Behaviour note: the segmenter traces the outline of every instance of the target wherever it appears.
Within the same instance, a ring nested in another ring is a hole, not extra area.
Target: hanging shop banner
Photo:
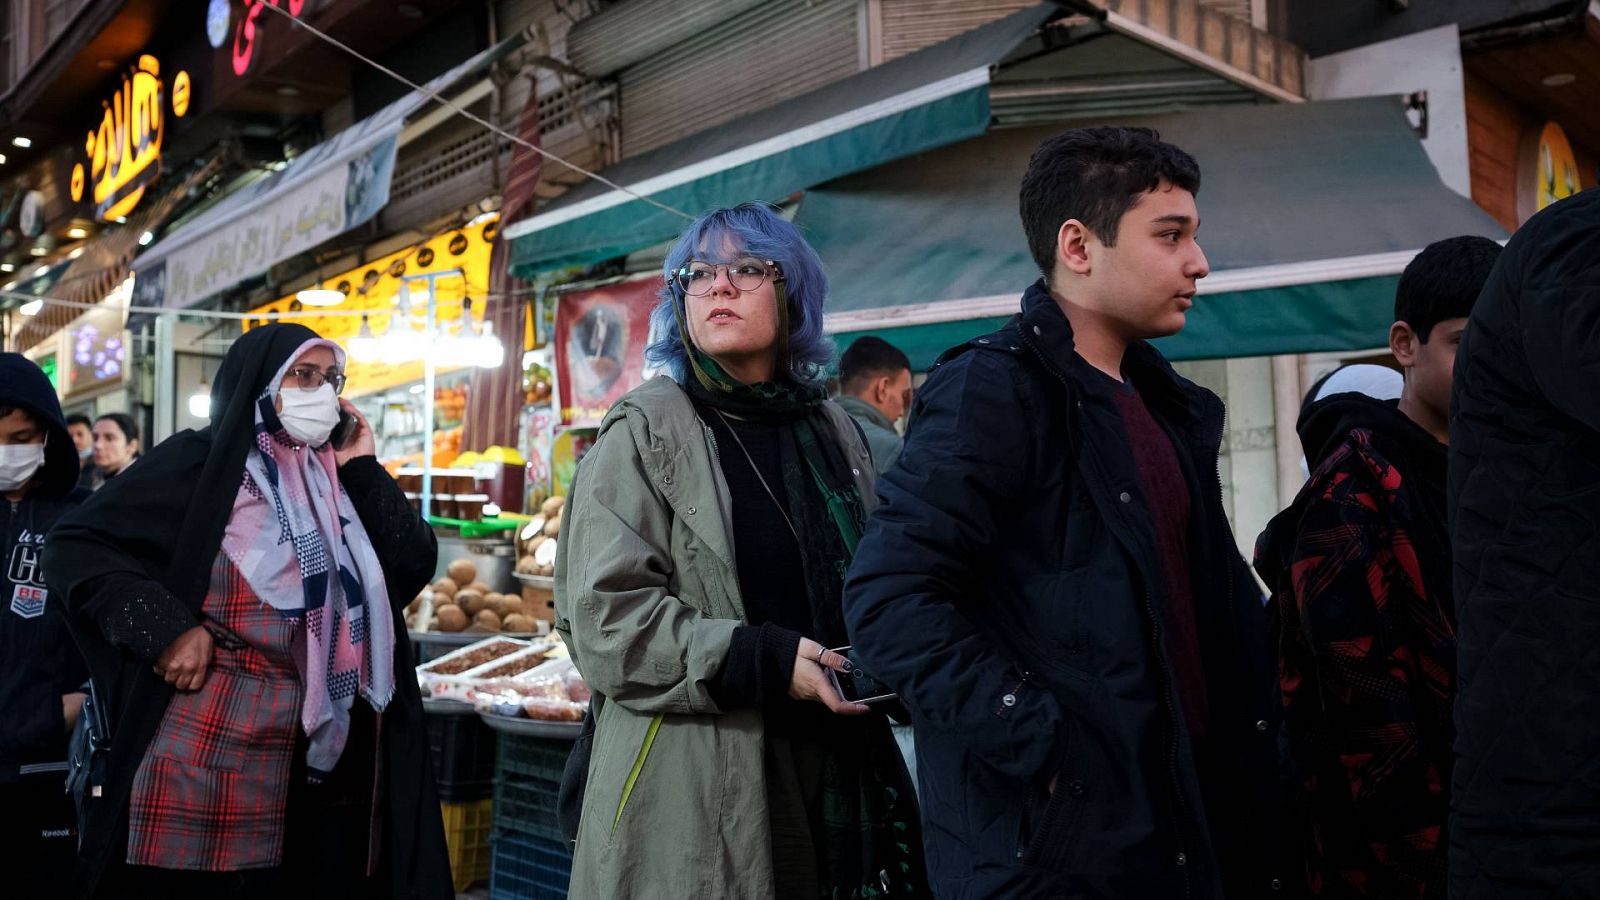
[[[366,312],[365,322],[380,355],[385,347],[402,347],[421,338],[426,323],[429,283],[413,276],[460,270],[461,274],[444,276],[434,281],[436,321],[445,333],[457,333],[463,318],[464,299],[472,298],[474,327],[481,327],[488,287],[490,249],[499,223],[497,214],[461,229],[435,236],[424,244],[378,258],[363,266],[326,277],[319,286],[338,290],[347,297],[340,306],[328,308],[339,315],[297,315],[282,320],[300,323],[353,352],[353,342],[362,338],[363,317],[344,314],[353,311]],[[425,365],[414,358],[402,361],[392,352],[388,358],[356,360],[357,352],[347,362],[346,396],[356,397],[423,379]],[[245,330],[270,322],[286,313],[302,313],[303,306],[292,294],[251,310]],[[401,285],[407,276],[411,277],[402,302]],[[452,371],[460,365],[438,365],[438,371]]]
[[[644,350],[648,341],[650,312],[656,303],[661,281],[657,275],[561,295],[558,301],[555,335],[556,366],[563,424],[575,427],[597,427],[612,404],[644,380]]]
[[[137,304],[183,308],[266,271],[274,263],[302,253],[372,218],[388,202],[390,182],[396,158],[396,135],[391,133],[373,142],[363,144],[282,190],[268,191],[271,200],[232,218],[170,253],[161,261],[139,268],[135,291]]]
[[[187,72],[179,71],[172,76],[170,95],[157,57],[142,54],[109,99],[103,101],[98,127],[87,132],[81,161],[75,162],[70,172],[69,189],[74,203],[92,201],[96,218],[107,223],[129,215],[161,173],[162,148],[168,104],[173,117],[184,117],[190,106],[190,80]]]
[[[413,92],[292,160],[288,167],[233,193],[141,254],[136,260],[135,304],[183,308],[266,272],[273,265],[312,248],[373,218],[388,202],[399,136],[405,119],[429,100],[426,92]],[[427,91],[437,92],[454,84],[467,73],[483,68],[495,48],[478,54],[427,83]]]

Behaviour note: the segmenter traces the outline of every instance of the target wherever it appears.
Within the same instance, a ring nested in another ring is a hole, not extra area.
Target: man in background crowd
[[[861,427],[866,437],[877,470],[880,474],[888,470],[897,459],[902,447],[902,438],[895,428],[895,422],[905,415],[911,403],[911,368],[908,358],[902,351],[880,338],[867,336],[855,340],[841,357],[839,377],[841,394],[835,400]]]
[[[67,428],[78,455],[80,470],[79,485],[92,488],[94,439],[92,420],[79,412],[66,417]]]

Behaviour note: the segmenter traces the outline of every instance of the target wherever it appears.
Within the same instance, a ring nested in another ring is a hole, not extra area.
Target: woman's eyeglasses
[[[784,279],[781,268],[776,262],[748,259],[725,265],[719,265],[695,260],[674,272],[675,281],[685,294],[691,296],[702,296],[710,292],[717,279],[719,271],[725,271],[730,284],[742,293],[758,289],[770,276],[776,284]]]
[[[288,370],[287,377],[301,389],[313,390],[325,384],[332,385],[336,394],[341,394],[347,377],[335,367],[324,371],[308,364],[293,367]]]

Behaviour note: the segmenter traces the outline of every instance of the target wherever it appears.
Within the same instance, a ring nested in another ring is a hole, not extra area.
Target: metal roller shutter
[[[880,0],[882,62],[887,62],[963,33],[1037,4],[1037,0]]]
[[[857,73],[861,67],[860,17],[858,0],[775,0],[721,22],[694,38],[694,48],[678,47],[619,72],[624,157],[630,157]]]
[[[722,21],[768,3],[773,0],[625,0],[586,18],[574,27],[568,39],[568,61],[591,78],[607,75],[673,49],[715,27]]]

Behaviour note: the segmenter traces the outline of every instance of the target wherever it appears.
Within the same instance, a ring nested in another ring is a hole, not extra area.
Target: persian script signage
[[[266,22],[279,17],[274,14],[266,13],[263,7],[269,5],[285,11],[291,16],[298,18],[306,5],[306,0],[243,0],[242,9],[233,25],[231,49],[231,62],[234,75],[243,76],[249,72],[255,60]]]
[[[157,58],[143,54],[108,101],[102,101],[102,116],[97,128],[86,133],[83,160],[74,164],[70,174],[69,191],[74,202],[83,202],[87,194],[93,201],[96,218],[111,222],[130,213],[159,175],[168,99]],[[173,79],[170,106],[174,118],[187,114],[191,88],[188,73],[179,71]]]

